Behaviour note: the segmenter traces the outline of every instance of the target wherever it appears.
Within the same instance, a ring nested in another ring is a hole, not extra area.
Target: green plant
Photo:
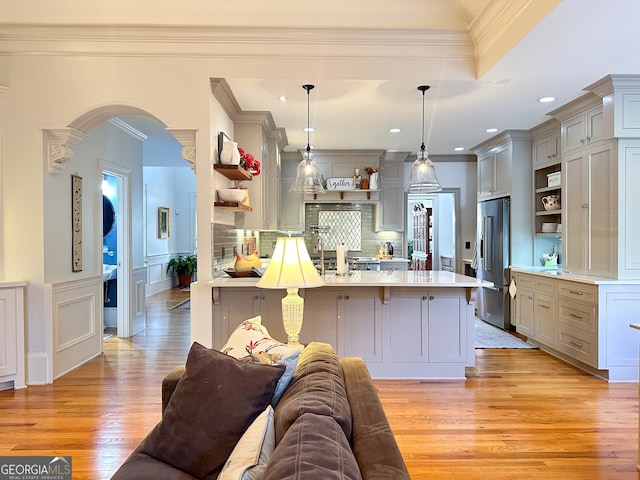
[[[167,272],[170,270],[174,270],[177,275],[192,275],[197,269],[197,255],[185,255],[187,256],[180,255],[180,256],[173,258],[168,262],[167,267]]]

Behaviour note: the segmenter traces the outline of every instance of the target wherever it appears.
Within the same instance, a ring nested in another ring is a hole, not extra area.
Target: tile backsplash
[[[315,227],[322,226],[321,222],[328,223],[329,230],[321,233],[325,243],[325,256],[335,255],[335,245],[343,242],[348,246],[349,256],[375,256],[378,252],[381,243],[391,242],[397,257],[405,257],[404,235],[400,232],[375,232],[375,204],[323,203],[310,203],[305,205],[305,230],[303,234],[308,251],[312,257],[318,254],[314,250],[318,235]],[[223,225],[213,224],[213,263],[212,268],[215,276],[223,275],[223,269],[233,267],[236,257],[235,253],[248,254],[257,249],[260,256],[272,256],[277,238],[287,234],[283,232],[242,230]]]

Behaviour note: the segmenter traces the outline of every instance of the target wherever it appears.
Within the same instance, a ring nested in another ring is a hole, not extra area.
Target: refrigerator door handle
[[[481,241],[482,258],[486,261],[483,264],[483,270],[489,271],[491,266],[492,260],[490,257],[490,253],[492,249],[492,237],[491,239],[492,217],[490,216],[483,216],[483,222],[482,229],[483,229]]]

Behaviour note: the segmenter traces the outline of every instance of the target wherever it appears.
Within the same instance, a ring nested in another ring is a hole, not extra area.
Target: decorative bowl
[[[555,233],[557,228],[557,223],[550,223],[544,222],[546,223],[542,223],[541,229],[542,233]]]
[[[241,203],[243,202],[246,196],[246,190],[238,188],[227,188],[223,189],[219,189],[218,194],[220,201],[226,202]]]

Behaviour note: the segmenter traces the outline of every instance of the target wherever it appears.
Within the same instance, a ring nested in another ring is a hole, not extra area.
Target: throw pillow
[[[273,421],[273,408],[269,406],[256,419],[243,435],[231,454],[217,480],[260,480],[275,447],[275,433]]]
[[[200,479],[209,480],[216,479],[224,464],[242,435],[257,417],[269,404],[278,381],[284,372],[284,367],[279,365],[271,366],[243,363],[227,355],[194,342],[188,354],[184,375],[178,383],[161,420],[148,435],[141,446],[143,452]]]
[[[271,404],[275,407],[292,378],[297,365],[300,354],[300,350],[282,343],[271,337],[267,329],[261,322],[261,316],[256,316],[241,323],[233,332],[221,350],[222,352],[239,359],[257,363],[283,365],[287,368],[277,384]]]

